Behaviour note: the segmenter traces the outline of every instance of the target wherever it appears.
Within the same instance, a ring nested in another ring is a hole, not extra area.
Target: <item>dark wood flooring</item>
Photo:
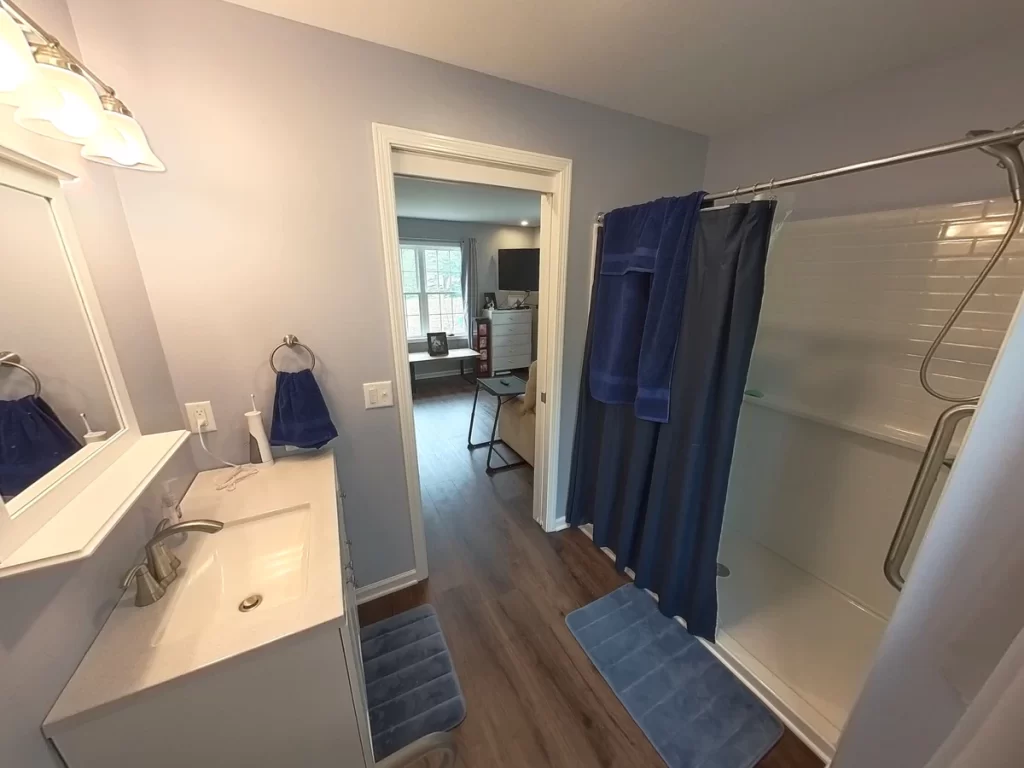
[[[429,601],[437,609],[467,701],[468,716],[454,732],[463,768],[570,766],[657,766],[665,764],[565,627],[565,614],[619,587],[628,579],[614,571],[610,560],[576,529],[548,536],[532,519],[532,469],[523,468],[488,477],[484,471],[486,449],[466,450],[466,437],[474,386],[454,377],[418,382],[414,409],[430,572],[428,581],[360,606],[358,614],[364,626]],[[823,764],[788,730],[776,747],[758,764],[760,768],[819,768]],[[487,438],[493,416],[493,399],[482,392],[478,406],[476,442]]]

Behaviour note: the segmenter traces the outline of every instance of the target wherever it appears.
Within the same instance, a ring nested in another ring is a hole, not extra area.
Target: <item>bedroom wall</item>
[[[285,333],[294,333],[318,353],[317,376],[341,434],[334,442],[358,578],[365,585],[410,571],[414,566],[408,502],[399,476],[403,462],[397,410],[363,410],[362,382],[394,379],[371,133],[373,121],[567,157],[574,161],[568,260],[561,454],[554,470],[567,477],[586,324],[592,220],[597,211],[695,188],[704,176],[706,137],[213,0],[158,0],[128,4],[114,0],[70,0],[76,26],[88,60],[115,82],[126,103],[144,118],[149,137],[169,169],[158,180],[120,173],[119,185],[180,401],[212,400],[220,430],[211,436],[211,448],[229,460],[245,456],[245,412],[250,391],[264,409],[270,405],[273,382],[266,355]]]
[[[500,249],[539,247],[539,227],[529,227],[502,225],[474,222],[462,222],[407,218],[399,217],[398,222],[400,238],[457,241],[471,237],[477,240],[477,272],[481,308],[483,294],[487,292],[497,293],[497,254]],[[460,366],[455,362],[439,360],[417,364],[416,370],[417,378],[426,378],[457,374]],[[410,342],[409,351],[426,351],[426,342]],[[468,346],[468,341],[460,339],[451,339],[449,347],[456,348]],[[530,298],[530,305],[537,306],[536,291]],[[501,292],[499,304],[507,299],[506,292]]]

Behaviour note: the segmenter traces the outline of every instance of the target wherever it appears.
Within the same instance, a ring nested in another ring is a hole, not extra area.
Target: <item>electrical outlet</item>
[[[216,423],[210,400],[201,402],[185,403],[185,409],[188,420],[190,431],[194,433],[200,433],[200,423],[203,423],[202,432],[206,433],[216,431]]]
[[[366,383],[363,385],[364,391],[364,404],[366,409],[388,407],[393,406],[392,391],[392,381],[382,382]]]

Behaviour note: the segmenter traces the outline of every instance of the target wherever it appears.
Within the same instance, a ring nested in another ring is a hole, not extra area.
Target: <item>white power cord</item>
[[[202,449],[215,460],[228,467],[232,467],[235,471],[225,480],[216,486],[216,490],[222,490],[233,491],[241,481],[258,473],[259,469],[251,465],[238,465],[223,459],[215,454],[206,446],[204,436],[204,428],[209,424],[204,414],[197,417],[198,433]]]

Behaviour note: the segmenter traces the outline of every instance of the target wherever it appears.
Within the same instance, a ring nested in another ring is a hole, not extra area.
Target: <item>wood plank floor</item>
[[[665,764],[565,627],[565,615],[627,582],[587,537],[575,529],[548,536],[532,519],[532,471],[527,467],[488,477],[483,468],[487,449],[466,450],[466,438],[474,387],[455,377],[418,382],[414,409],[430,572],[428,581],[359,607],[360,619],[364,626],[429,601],[437,609],[467,701],[468,716],[454,732],[463,768],[570,766],[657,766]],[[760,768],[820,768],[821,762],[788,730],[776,747],[759,764]],[[481,393],[474,441],[486,440],[493,418],[493,398]]]

